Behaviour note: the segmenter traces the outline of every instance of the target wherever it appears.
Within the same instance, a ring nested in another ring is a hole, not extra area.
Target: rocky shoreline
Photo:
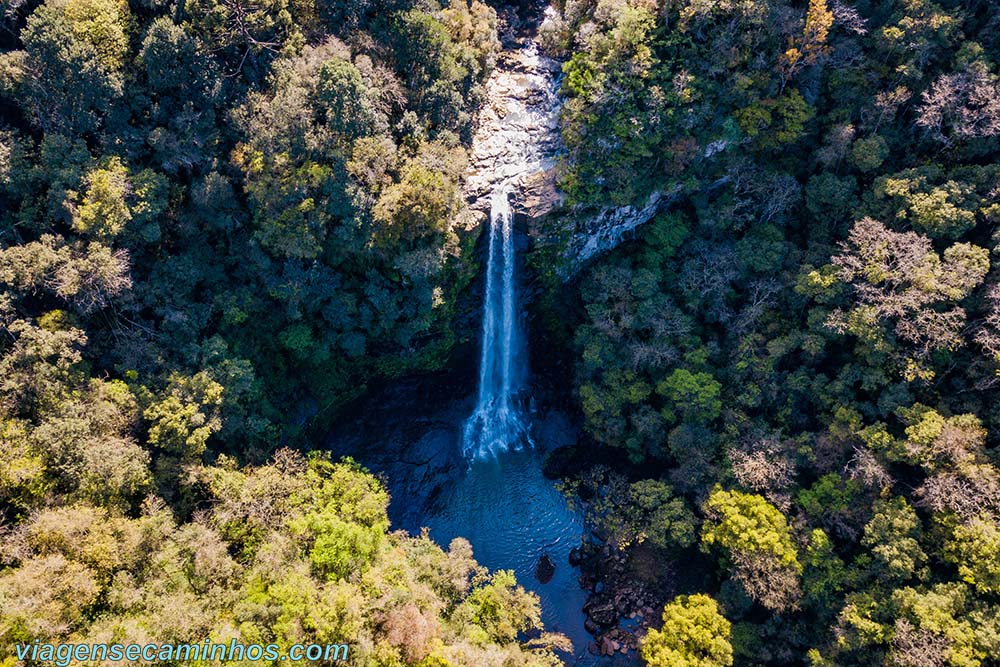
[[[594,539],[571,552],[570,564],[580,569],[579,583],[590,595],[583,609],[586,616],[585,629],[595,638],[588,648],[590,654],[607,656],[636,650],[651,623],[659,624],[659,611],[664,604],[665,592],[635,579],[631,571],[630,552],[617,549]]]

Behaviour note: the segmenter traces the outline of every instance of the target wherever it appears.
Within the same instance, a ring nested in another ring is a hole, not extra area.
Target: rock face
[[[612,249],[621,243],[627,235],[653,218],[656,213],[680,191],[679,187],[671,193],[652,192],[642,206],[609,207],[593,212],[587,212],[580,210],[572,211],[567,220],[572,229],[568,243],[563,253],[563,261],[559,272],[563,279],[569,279],[590,259]]]
[[[327,447],[334,460],[347,456],[356,458],[373,473],[382,475],[389,485],[390,497],[389,515],[395,528],[401,528],[417,534],[438,497],[451,485],[467,464],[461,455],[455,426],[469,409],[464,398],[470,379],[464,376],[446,377],[434,375],[401,379],[356,402],[327,437]]]
[[[525,38],[515,42],[499,56],[497,65],[486,84],[486,104],[480,113],[470,155],[470,166],[465,185],[465,194],[473,210],[486,211],[489,207],[489,194],[502,184],[510,184],[515,194],[515,211],[533,217],[540,217],[562,203],[563,197],[555,187],[555,169],[562,150],[558,124],[560,101],[556,93],[556,76],[561,68],[560,63],[542,55],[533,40]]]

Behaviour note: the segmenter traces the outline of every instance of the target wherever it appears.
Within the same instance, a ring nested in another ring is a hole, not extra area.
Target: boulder
[[[580,547],[573,547],[569,552],[568,559],[570,566],[577,567],[581,565],[582,561],[582,553]]]
[[[555,565],[547,554],[543,554],[539,559],[535,569],[535,574],[536,578],[540,583],[545,584],[552,580],[555,572]]]
[[[606,627],[614,625],[618,621],[618,616],[614,605],[612,601],[594,601],[593,604],[588,603],[588,605],[585,609],[587,616],[597,625]]]

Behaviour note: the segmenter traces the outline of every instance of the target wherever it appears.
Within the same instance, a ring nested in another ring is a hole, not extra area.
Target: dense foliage
[[[538,598],[517,586],[509,570],[490,574],[475,563],[469,543],[457,538],[445,552],[426,537],[388,532],[387,495],[379,481],[350,462],[335,464],[320,456],[309,458],[280,449],[271,465],[241,469],[225,456],[213,466],[189,466],[182,488],[186,501],[200,508],[193,522],[179,523],[163,500],[151,495],[131,514],[124,506],[82,489],[71,502],[38,510],[3,537],[0,548],[11,565],[0,573],[0,630],[6,655],[0,664],[16,665],[11,644],[32,642],[157,643],[275,644],[284,652],[297,643],[349,644],[350,664],[377,666],[518,665],[549,667],[561,664],[548,647],[562,638],[540,635],[530,648],[518,643],[519,632],[540,629]]]
[[[390,532],[383,485],[353,464],[283,450],[372,384],[444,365],[455,343],[458,297],[474,273],[461,189],[475,114],[499,47],[496,10],[477,0],[226,1],[0,0],[0,665],[12,664],[11,643],[34,640],[348,642],[360,665],[553,665],[559,638],[540,634],[538,603],[505,572],[486,573],[459,539],[446,552],[427,539]],[[633,239],[574,274],[575,299],[545,298],[552,345],[564,342],[574,359],[573,385],[589,447],[620,463],[581,474],[596,531],[625,553],[651,548],[661,562],[710,563],[675,587],[670,566],[651,574],[677,589],[641,645],[649,665],[809,665],[813,667],[991,667],[1000,653],[1000,278],[992,264],[1000,246],[1000,4],[980,0],[563,0],[539,29],[542,46],[563,61],[561,131],[566,153],[560,172],[569,217],[662,195],[659,213]]]
[[[944,667],[994,665],[1000,652],[997,541],[1000,528],[1000,468],[997,464],[1000,291],[994,262],[1000,205],[1000,9],[997,3],[939,0],[675,0],[566,0],[541,29],[548,47],[564,57],[562,131],[569,155],[561,182],[579,208],[644,202],[652,192],[669,193],[671,202],[630,242],[584,269],[578,284],[582,319],[563,331],[576,356],[576,393],[593,446],[616,449],[641,468],[620,466],[627,478],[594,486],[593,520],[626,550],[645,540],[666,560],[695,558],[692,533],[713,566],[703,582],[687,585],[716,598],[681,597],[664,611],[664,630],[650,633],[643,651],[652,664],[697,664]]]
[[[370,382],[440,365],[457,335],[451,326],[455,297],[473,273],[463,240],[455,231],[464,211],[458,188],[482,84],[498,50],[495,10],[477,2],[442,8],[432,3],[225,3],[201,2],[131,7],[115,0],[64,0],[6,4],[0,68],[0,250],[5,357],[43,330],[81,352],[89,366],[82,374],[128,381],[150,427],[166,399],[207,415],[203,428],[262,458],[315,412],[331,413]],[[208,416],[204,394],[180,386],[218,384]],[[21,405],[4,418],[38,420]]]

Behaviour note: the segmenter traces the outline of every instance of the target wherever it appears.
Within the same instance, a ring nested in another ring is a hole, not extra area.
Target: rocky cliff
[[[540,217],[562,203],[562,196],[555,187],[555,174],[561,150],[558,121],[560,103],[556,91],[556,79],[560,69],[560,63],[541,54],[537,45],[531,39],[524,39],[502,52],[492,75],[486,84],[487,102],[479,117],[470,157],[470,167],[465,186],[465,194],[473,210],[486,211],[489,207],[489,194],[502,184],[510,183],[517,194],[515,204],[517,212],[533,217]]]

